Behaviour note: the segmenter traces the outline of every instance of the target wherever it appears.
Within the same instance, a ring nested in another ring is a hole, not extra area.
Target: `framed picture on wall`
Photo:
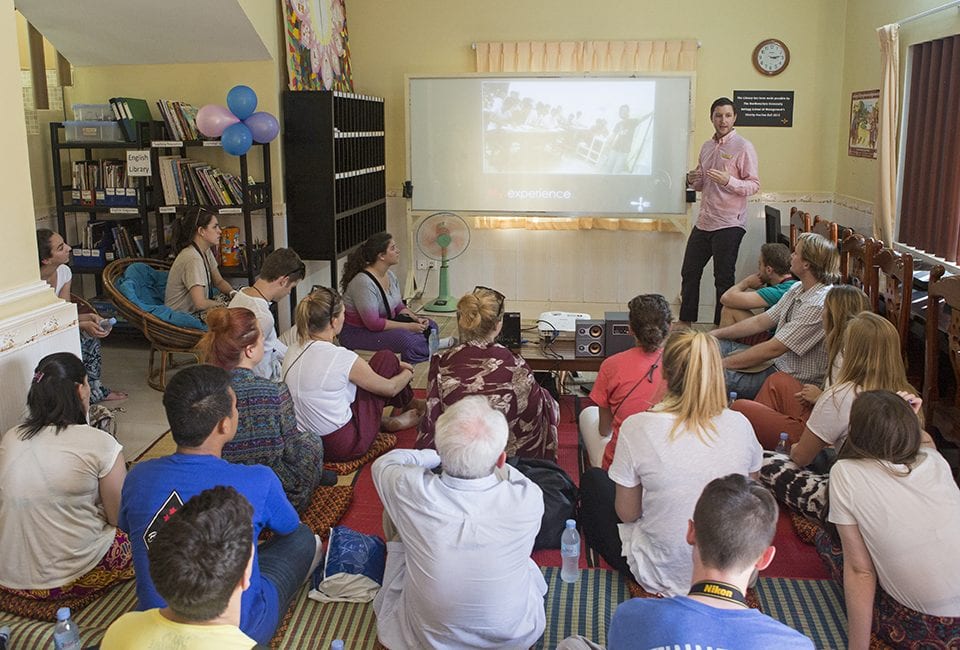
[[[284,11],[286,54],[288,73],[288,89],[293,90],[335,90],[351,92],[353,87],[344,0],[282,0]]]
[[[865,91],[853,92],[851,96],[851,105],[848,140],[848,155],[854,157],[877,158],[877,144],[879,109],[879,89]]]

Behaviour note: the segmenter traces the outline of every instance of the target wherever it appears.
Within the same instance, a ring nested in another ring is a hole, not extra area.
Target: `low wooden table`
[[[526,343],[517,348],[513,348],[512,351],[525,359],[534,371],[584,371],[597,372],[605,357],[576,357],[574,353],[575,344],[573,340],[559,340],[544,349],[538,342]],[[550,355],[551,351],[559,356]]]

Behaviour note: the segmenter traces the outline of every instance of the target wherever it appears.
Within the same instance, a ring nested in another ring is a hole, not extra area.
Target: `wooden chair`
[[[812,226],[811,231],[824,237],[831,241],[836,247],[839,241],[837,224],[826,220],[817,215],[814,219]]]
[[[900,340],[901,352],[906,367],[907,361],[907,343],[911,314],[913,283],[913,259],[909,253],[901,253],[891,248],[879,249],[875,256],[878,282],[876,289],[878,297],[882,291],[884,298],[885,316],[897,329]]]
[[[177,367],[173,359],[173,353],[181,353],[193,355],[195,361],[199,361],[197,345],[204,334],[203,330],[181,327],[167,322],[143,310],[119,291],[116,285],[129,266],[135,263],[144,263],[158,270],[169,271],[171,262],[145,258],[123,258],[110,263],[104,270],[102,276],[104,287],[120,314],[130,323],[139,329],[151,345],[148,369],[148,384],[154,389],[162,392],[165,388],[165,375],[167,367]],[[158,366],[155,358],[159,352],[160,357]]]
[[[945,268],[938,264],[930,272],[926,313],[925,342],[925,361],[923,391],[923,406],[925,410],[925,424],[927,428],[936,427],[943,436],[956,442],[960,441],[960,372],[960,276],[944,276]],[[941,304],[945,303],[952,309],[947,326],[947,351],[955,382],[953,399],[943,400],[939,394],[940,380],[939,376]]]
[[[798,236],[802,233],[811,231],[812,227],[811,219],[809,213],[802,212],[795,207],[791,207],[790,218],[790,249],[793,250],[795,249]]]
[[[878,279],[876,266],[873,258],[876,252],[882,245],[872,238],[865,238],[861,235],[854,233],[842,240],[840,247],[840,271],[842,283],[857,286],[866,293],[870,301],[871,309],[876,312],[879,305],[879,298],[877,288]]]

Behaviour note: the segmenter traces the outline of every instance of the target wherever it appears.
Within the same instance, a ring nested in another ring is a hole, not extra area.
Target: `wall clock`
[[[761,41],[753,51],[752,62],[757,71],[762,74],[769,76],[773,76],[779,74],[785,70],[789,63],[790,59],[790,54],[786,45],[780,40],[771,38]]]

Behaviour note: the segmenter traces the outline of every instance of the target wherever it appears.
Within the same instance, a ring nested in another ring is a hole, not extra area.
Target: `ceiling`
[[[66,1],[34,0],[15,0],[16,9],[74,66],[132,65],[267,60],[272,57],[238,0],[75,0]]]

